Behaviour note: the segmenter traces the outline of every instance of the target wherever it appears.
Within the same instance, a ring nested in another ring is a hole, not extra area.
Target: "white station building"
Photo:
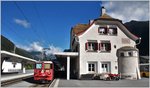
[[[69,58],[69,65],[72,67],[68,68],[72,71],[68,75],[72,74],[76,75],[78,79],[86,77],[86,75],[90,74],[109,73],[118,74],[118,63],[117,50],[122,49],[124,46],[125,48],[128,47],[135,48],[136,50],[136,41],[139,41],[140,39],[128,31],[128,30],[124,25],[121,20],[113,18],[110,16],[106,14],[106,10],[103,6],[102,9],[102,13],[100,17],[96,19],[92,20],[89,21],[89,24],[78,24],[71,29],[70,44],[71,53],[72,52],[77,52],[78,54],[79,55],[74,58],[70,60]],[[130,51],[127,56],[134,56]],[[138,70],[139,72],[139,69],[140,68],[136,67]],[[138,52],[136,54],[134,55],[139,55],[138,54]],[[74,64],[70,64],[70,62],[72,63]],[[137,56],[137,58],[138,60],[138,56]],[[135,63],[138,64],[138,63],[139,62]]]

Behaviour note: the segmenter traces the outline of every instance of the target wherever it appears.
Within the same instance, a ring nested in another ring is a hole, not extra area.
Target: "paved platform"
[[[126,80],[112,81],[95,80],[73,80],[59,79],[56,80],[54,86],[52,87],[146,87],[148,88],[149,86],[149,78],[143,78],[140,80]]]
[[[33,70],[30,70],[25,73],[20,73],[6,74],[2,74],[1,77],[1,82],[4,82],[10,80],[21,78],[25,77],[32,76],[34,75]]]

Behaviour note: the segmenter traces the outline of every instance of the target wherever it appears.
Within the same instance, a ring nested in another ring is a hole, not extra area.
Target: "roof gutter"
[[[139,41],[135,44],[138,45],[141,43],[141,37],[140,37],[135,41]]]

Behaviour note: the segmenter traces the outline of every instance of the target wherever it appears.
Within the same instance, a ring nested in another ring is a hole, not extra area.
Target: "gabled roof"
[[[76,34],[77,35],[83,32],[88,29],[90,25],[88,24],[78,24],[72,28],[73,34]]]
[[[105,13],[105,15],[104,13],[101,17],[100,15],[100,18],[104,18],[115,19],[113,18]]]
[[[113,18],[107,14],[106,13],[102,15],[98,18],[94,20],[96,21],[97,20],[109,20],[123,22],[121,20],[114,18]]]
[[[105,13],[104,14],[99,17],[100,18],[94,19],[93,23],[89,24],[79,24],[72,28],[73,34],[77,35],[78,36],[82,34],[87,30],[90,28],[88,27],[91,27],[94,23],[98,23],[95,21],[112,21],[112,23],[120,22],[116,24],[120,25],[120,28],[122,28],[122,31],[130,38],[135,41],[138,40],[138,37],[134,35],[130,32],[129,32],[122,22],[121,20],[113,18]]]
[[[92,24],[78,24],[72,28],[73,34],[77,35],[81,35],[81,34],[85,32],[83,31],[86,31],[94,22],[94,21],[99,20],[113,20],[122,21],[114,18],[113,18],[110,16],[106,14],[103,14],[103,15],[96,19],[95,19]]]

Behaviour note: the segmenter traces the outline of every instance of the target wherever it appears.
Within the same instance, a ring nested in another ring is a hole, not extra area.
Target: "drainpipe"
[[[80,48],[80,46],[79,39],[77,35],[75,35],[75,40],[78,44],[78,48]],[[79,61],[79,67],[75,70],[78,70],[78,78],[81,78],[80,73],[80,60],[77,61]],[[80,49],[78,49],[78,54],[80,51]],[[79,59],[79,55],[78,58]]]
[[[75,36],[75,41],[79,43],[79,40],[76,34]]]
[[[136,69],[137,75],[137,79],[141,79],[140,70],[140,66],[138,65],[138,67]],[[138,43],[136,43],[136,46],[140,44],[141,42],[141,37],[138,38]],[[138,52],[138,62],[139,64],[139,50]]]

